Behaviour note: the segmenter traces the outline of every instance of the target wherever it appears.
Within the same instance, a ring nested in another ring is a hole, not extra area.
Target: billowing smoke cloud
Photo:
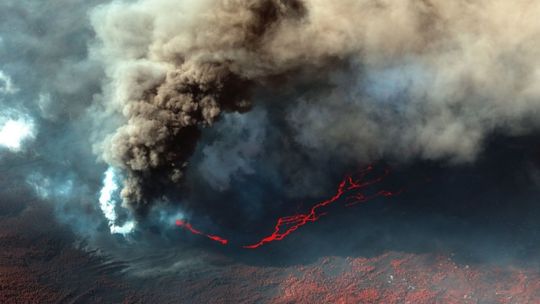
[[[528,1],[389,1],[263,0],[203,1],[142,0],[133,2],[115,2],[94,9],[92,23],[98,38],[92,54],[104,63],[108,77],[104,98],[107,110],[117,114],[115,131],[96,143],[96,150],[108,164],[126,171],[122,194],[126,204],[138,211],[143,211],[170,188],[181,184],[190,158],[201,134],[201,128],[213,125],[223,112],[246,112],[255,103],[266,102],[268,107],[281,107],[272,115],[280,115],[288,136],[315,159],[330,152],[335,156],[355,162],[367,161],[387,157],[405,160],[417,157],[455,161],[470,161],[478,154],[486,137],[496,131],[515,133],[527,132],[537,126],[540,94],[539,53],[540,23],[535,17],[540,11],[540,4]],[[205,174],[216,187],[228,187],[228,177],[208,173],[208,165],[204,165]],[[268,92],[281,92],[274,99]],[[223,151],[235,149],[222,144]]]
[[[18,177],[39,199],[53,202],[59,218],[72,224],[80,231],[129,232],[153,225],[172,228],[175,218],[195,219],[212,228],[234,229],[245,223],[281,213],[289,202],[316,200],[334,190],[336,178],[363,163],[379,159],[405,161],[424,159],[451,162],[470,162],[483,151],[483,143],[493,135],[533,133],[538,129],[538,80],[540,23],[535,20],[540,4],[523,1],[408,1],[238,0],[227,1],[199,0],[73,1],[35,2],[8,0],[0,3],[0,165],[10,167],[17,160],[29,164],[14,166],[6,175]],[[124,207],[136,212],[136,217],[125,212]]]
[[[125,201],[140,210],[160,193],[160,188],[152,188],[156,180],[160,181],[160,187],[179,183],[184,174],[184,169],[200,134],[200,127],[213,124],[222,111],[246,111],[251,103],[247,94],[254,80],[277,73],[271,58],[267,60],[259,57],[268,34],[284,20],[292,20],[303,14],[304,6],[297,2],[249,1],[214,3],[209,2],[176,4],[170,1],[153,2],[142,1],[135,4],[113,4],[97,10],[94,15],[94,25],[102,44],[99,52],[110,67],[108,71],[113,83],[111,90],[112,103],[125,118],[125,123],[119,127],[113,135],[106,139],[103,148],[104,159],[109,163],[129,171],[122,192]],[[172,5],[173,14],[161,11]],[[131,24],[134,15],[142,23]],[[239,14],[237,18],[231,18],[231,14]]]

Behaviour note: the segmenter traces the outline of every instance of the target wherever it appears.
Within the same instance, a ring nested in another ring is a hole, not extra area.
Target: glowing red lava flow
[[[389,170],[385,170],[384,174],[371,180],[363,181],[367,174],[373,170],[373,166],[369,166],[359,173],[359,177],[355,180],[352,176],[347,176],[339,185],[337,191],[334,196],[313,206],[308,213],[282,217],[278,219],[272,234],[262,239],[255,244],[243,246],[243,248],[250,249],[256,249],[267,243],[282,240],[302,226],[308,223],[317,221],[320,217],[325,215],[326,213],[320,211],[321,208],[332,204],[339,200],[347,193],[354,190],[358,190],[380,182],[389,174]],[[370,195],[366,195],[362,193],[356,193],[346,198],[347,203],[346,206],[351,206],[359,203],[364,202],[379,196],[390,197],[398,194],[401,190],[394,192],[381,190]]]
[[[374,170],[374,166],[369,166],[358,173],[358,177],[355,179],[350,175],[344,178],[339,185],[337,191],[332,197],[313,206],[308,213],[292,215],[279,218],[276,223],[272,234],[251,245],[246,245],[241,247],[248,249],[255,249],[260,247],[267,243],[276,241],[280,241],[295,231],[309,222],[314,222],[327,213],[320,210],[323,208],[330,205],[343,198],[346,194],[350,196],[345,197],[345,206],[348,207],[364,202],[377,197],[390,197],[399,194],[402,190],[394,191],[380,190],[368,195],[356,191],[380,182],[390,173],[387,168],[382,175],[365,181],[367,175]],[[190,224],[182,220],[176,220],[176,226],[184,228],[194,234],[201,235],[206,237],[223,245],[227,245],[229,243],[227,239],[214,235],[206,234],[196,229]]]
[[[214,241],[221,243],[223,245],[227,245],[229,241],[225,239],[218,236],[206,234],[196,229],[190,224],[181,220],[176,220],[176,226],[184,228],[191,232],[191,233],[199,235],[202,235]]]

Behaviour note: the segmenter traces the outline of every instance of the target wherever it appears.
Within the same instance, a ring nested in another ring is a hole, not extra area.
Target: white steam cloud
[[[22,148],[24,142],[35,138],[35,125],[33,120],[28,116],[8,108],[0,107],[0,142],[0,146],[8,149],[13,152],[19,152]],[[0,70],[0,102],[3,102],[4,97],[14,94],[18,91],[11,79],[6,73]],[[0,106],[4,105],[0,103]]]
[[[15,119],[0,119],[0,146],[4,147],[8,149],[13,152],[17,152],[21,150],[24,142],[31,139],[35,138],[35,134],[34,125],[33,121],[27,118],[22,117]]]
[[[108,221],[110,230],[112,234],[119,234],[126,235],[132,232],[135,228],[136,224],[134,220],[130,220],[126,221],[121,225],[117,224],[118,219],[117,210],[118,206],[118,202],[114,197],[117,193],[119,189],[117,182],[118,177],[115,168],[109,168],[105,173],[103,181],[103,187],[101,190],[99,200],[100,207],[105,217]]]

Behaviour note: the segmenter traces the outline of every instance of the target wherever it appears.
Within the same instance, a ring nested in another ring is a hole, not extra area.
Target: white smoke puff
[[[118,208],[118,202],[114,196],[117,195],[119,188],[117,179],[118,179],[116,170],[111,167],[105,172],[103,183],[103,187],[100,192],[99,203],[101,209],[105,217],[108,221],[109,227],[112,234],[119,234],[126,235],[134,231],[137,223],[133,220],[129,220],[120,225],[117,224],[118,217],[116,209]]]
[[[22,148],[24,142],[35,138],[35,126],[33,120],[27,117],[22,116],[17,118],[0,118],[0,146],[4,147],[13,152],[19,152]]]
[[[12,109],[1,109],[0,114],[0,146],[8,149],[13,152],[19,152],[22,148],[24,142],[34,139],[36,135],[34,120],[27,115]],[[8,95],[15,94],[18,90],[13,83],[9,75],[0,70],[0,98],[4,95]]]

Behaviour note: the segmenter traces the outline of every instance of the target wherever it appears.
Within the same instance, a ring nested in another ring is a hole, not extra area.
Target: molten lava
[[[196,229],[190,224],[181,220],[176,220],[176,226],[185,228],[187,230],[194,234],[201,235],[202,235],[214,241],[221,243],[222,245],[226,245],[228,244],[228,240],[220,237],[218,236],[206,234]]]
[[[286,237],[309,222],[315,222],[322,216],[327,215],[321,209],[334,203],[352,191],[358,190],[382,181],[390,172],[386,169],[384,174],[376,178],[370,180],[364,181],[367,175],[374,170],[374,166],[369,166],[359,173],[359,177],[355,180],[352,176],[348,176],[340,183],[336,192],[332,197],[324,201],[318,203],[313,206],[308,213],[282,217],[278,219],[272,234],[251,245],[242,246],[244,248],[251,249],[255,249],[267,243],[283,240]],[[352,194],[345,199],[347,203],[346,206],[351,206],[371,199],[379,196],[390,197],[399,193],[401,191],[395,192],[381,190],[368,196],[360,192]]]
[[[391,197],[400,193],[402,190],[396,191],[379,190],[369,195],[358,191],[380,182],[389,174],[389,169],[385,170],[383,174],[372,179],[366,179],[368,175],[374,171],[374,166],[369,166],[359,172],[356,179],[350,175],[344,178],[339,185],[335,194],[328,199],[314,205],[308,212],[279,218],[275,224],[273,232],[268,236],[263,238],[254,244],[241,246],[247,249],[256,249],[268,243],[282,240],[299,228],[310,222],[314,222],[328,213],[324,211],[324,208],[344,198],[345,206],[348,207],[367,201],[376,197]],[[228,240],[218,236],[206,234],[192,227],[192,225],[181,220],[177,220],[176,225],[184,228],[194,234],[202,235],[212,240],[219,242],[224,245],[228,245]]]

